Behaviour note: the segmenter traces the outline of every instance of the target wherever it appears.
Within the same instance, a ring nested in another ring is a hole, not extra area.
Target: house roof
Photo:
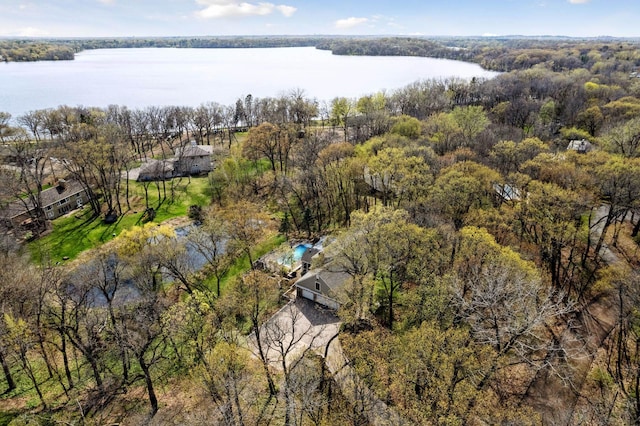
[[[309,265],[312,261],[312,258],[317,254],[321,252],[321,249],[315,247],[311,247],[306,250],[303,254],[301,258],[301,261],[305,263],[309,263]]]
[[[580,140],[571,140],[567,147],[567,150],[571,150],[583,152],[589,151],[593,149],[593,145],[588,141],[584,139]]]
[[[496,192],[506,201],[517,201],[521,199],[521,194],[519,189],[512,186],[513,185],[507,184],[502,185],[500,184],[494,184],[493,187]]]
[[[0,209],[0,217],[4,219],[12,219],[16,217],[26,213],[27,210],[23,201],[18,200],[10,203],[4,207]],[[27,204],[30,208],[29,210],[33,209],[33,205],[30,200],[25,200]]]
[[[41,197],[42,209],[72,195],[82,192],[84,189],[80,182],[75,180],[71,180],[67,181],[62,181],[57,185],[42,191]],[[26,213],[25,202],[20,200],[18,200],[9,204],[4,208],[2,210],[1,216],[5,218],[13,218]],[[29,200],[25,200],[30,211],[34,208],[33,203]]]
[[[142,165],[140,169],[140,174],[143,175],[157,176],[161,176],[167,173],[173,172],[174,168],[174,162],[171,160],[157,160],[151,159]]]
[[[316,283],[316,277],[319,279],[332,291],[339,289],[351,276],[345,272],[341,271],[335,271],[328,268],[314,269],[296,282],[296,285],[309,288]]]
[[[62,181],[57,185],[53,187],[43,191],[41,194],[41,202],[43,207],[53,204],[65,198],[78,193],[84,191],[84,188],[80,182],[75,180],[70,180],[68,181]]]
[[[178,148],[176,151],[176,157],[197,157],[210,156],[212,153],[212,147],[207,145],[191,145],[183,148]]]

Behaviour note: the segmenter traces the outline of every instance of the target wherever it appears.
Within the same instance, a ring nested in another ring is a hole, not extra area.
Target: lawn
[[[236,279],[251,269],[248,257],[246,255],[242,255],[232,264],[228,272],[222,277],[220,285],[221,292],[231,283]],[[254,261],[282,244],[286,239],[284,235],[278,234],[269,237],[256,246],[252,252],[252,256]],[[216,279],[214,275],[209,275],[204,282],[210,290],[215,291],[216,283]]]
[[[143,184],[138,182],[130,182],[130,198],[131,210],[123,214],[116,223],[107,224],[100,218],[93,217],[88,205],[81,211],[77,210],[70,213],[66,216],[53,221],[53,231],[47,235],[30,243],[29,247],[35,261],[49,260],[55,263],[66,258],[73,259],[81,252],[98,246],[112,239],[123,230],[142,224],[143,215],[146,207]],[[174,179],[175,191],[175,197],[171,200],[169,188],[172,182],[166,182],[167,192],[167,199],[159,203],[156,182],[148,183],[149,205],[156,210],[156,215],[153,221],[159,223],[172,218],[187,215],[189,206],[194,205],[207,206],[210,202],[210,191],[207,177]],[[125,202],[122,209],[126,208]]]
[[[10,411],[8,412],[4,411],[0,411],[0,426],[5,426],[10,424],[15,418],[19,416],[20,413],[17,411]]]

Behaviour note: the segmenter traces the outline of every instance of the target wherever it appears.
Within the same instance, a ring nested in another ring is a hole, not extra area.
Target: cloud
[[[42,37],[50,35],[47,31],[40,29],[32,27],[24,27],[26,28],[21,28],[17,31],[16,31],[14,35],[20,37]]]
[[[295,7],[286,5],[277,5],[267,2],[252,3],[235,0],[197,0],[195,1],[206,8],[196,13],[200,17],[210,19],[230,17],[264,16],[269,15],[277,11],[286,17],[290,17],[298,10]]]
[[[97,0],[101,3],[107,5],[111,5],[115,4],[115,0]]]
[[[590,2],[590,0],[567,0],[572,4],[585,4]]]
[[[275,8],[286,17],[291,17],[297,10],[298,9],[292,6],[283,5],[279,5]]]
[[[369,21],[369,18],[359,17],[361,18],[355,17],[351,17],[344,19],[340,19],[335,22],[335,27],[338,29],[349,29],[365,23]]]

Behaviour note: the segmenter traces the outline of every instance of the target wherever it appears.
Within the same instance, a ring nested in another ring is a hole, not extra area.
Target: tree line
[[[10,39],[0,40],[0,49],[1,61],[10,62],[17,62],[51,60],[73,60],[75,54],[84,50],[122,48],[266,48],[289,47],[306,47],[313,46],[321,39],[316,37],[258,36],[247,36],[243,37],[174,37],[152,38],[131,38],[69,39],[60,38],[31,40],[27,39]]]
[[[239,37],[187,37],[135,38],[0,40],[0,54],[5,61],[72,60],[75,53],[90,49],[158,47],[157,48],[237,48],[315,47],[339,55],[396,56],[415,56],[441,58],[477,63],[485,69],[504,72],[529,69],[534,66],[547,68],[555,72],[578,69],[587,69],[599,74],[617,71],[635,72],[640,65],[637,40],[630,39],[528,38],[492,37],[486,38],[440,37],[436,38],[414,37],[358,37],[336,36],[299,37],[270,36]]]

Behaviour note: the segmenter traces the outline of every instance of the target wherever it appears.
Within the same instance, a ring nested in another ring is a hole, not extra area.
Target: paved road
[[[309,350],[313,350],[323,354],[325,346],[334,335],[338,333],[340,322],[338,317],[331,311],[322,309],[316,304],[301,298],[288,303],[261,327],[261,332],[263,347],[266,352],[267,359],[274,368],[282,369],[282,356],[285,355],[287,363],[299,357]],[[254,336],[252,334],[249,339],[249,345],[254,355],[259,356]]]
[[[404,425],[408,424],[392,409],[374,395],[356,374],[344,354],[339,339],[335,337],[339,330],[340,320],[332,311],[321,308],[312,302],[302,298],[298,298],[285,306],[261,327],[262,342],[267,354],[267,358],[273,368],[282,370],[282,357],[284,353],[287,366],[306,352],[312,350],[323,356],[328,345],[326,365],[345,397],[350,401],[354,408],[362,411],[372,425],[379,426]],[[249,346],[256,357],[259,357],[254,335],[249,337]]]

